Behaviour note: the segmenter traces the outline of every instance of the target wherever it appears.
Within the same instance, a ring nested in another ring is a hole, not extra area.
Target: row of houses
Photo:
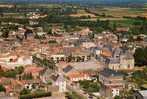
[[[21,66],[25,67],[25,69],[24,73],[28,73],[33,75],[35,80],[36,79],[42,79],[43,82],[46,78],[40,74],[45,73],[44,69],[43,69],[39,67],[31,67],[34,63],[33,64],[32,56],[35,55],[40,58],[42,59],[44,58],[48,60],[52,60],[55,62],[55,66],[57,66],[58,74],[57,79],[54,81],[59,88],[60,93],[61,92],[65,92],[66,90],[66,83],[69,83],[78,82],[81,80],[91,80],[95,79],[95,76],[99,75],[99,81],[101,82],[102,86],[102,95],[109,97],[113,97],[120,94],[122,90],[125,86],[125,83],[122,75],[118,72],[116,71],[123,70],[133,70],[134,68],[134,59],[132,51],[128,49],[124,49],[122,44],[118,41],[118,37],[113,33],[109,32],[106,31],[100,34],[95,35],[95,36],[92,40],[89,36],[89,33],[93,33],[87,28],[83,30],[82,31],[64,35],[63,34],[57,35],[45,35],[44,39],[36,39],[35,40],[33,31],[28,30],[24,31],[23,31],[25,38],[26,39],[21,40],[14,40],[19,38],[16,37],[13,41],[18,43],[14,43],[13,51],[12,49],[7,52],[11,53],[6,55],[1,55],[0,60],[0,65],[4,66],[5,67],[11,67]],[[50,72],[45,75],[50,76]],[[50,42],[50,41],[54,40],[54,43]],[[30,67],[29,67],[26,65],[30,65]],[[64,79],[67,78],[67,81]],[[10,54],[13,53],[13,55]],[[55,71],[54,74],[56,74]]]
[[[110,99],[114,99],[115,95],[116,96],[122,95],[121,94],[127,86],[125,81],[124,76],[120,71],[124,70],[126,71],[130,70],[129,71],[134,69],[134,62],[133,51],[124,47],[121,43],[116,35],[110,32],[103,32],[103,33],[96,35],[95,41],[96,47],[91,47],[87,48],[89,49],[92,56],[98,61],[103,64],[103,69],[101,70],[100,71],[98,75],[99,75],[99,82],[101,83],[101,87],[100,91],[101,97],[104,97]]]

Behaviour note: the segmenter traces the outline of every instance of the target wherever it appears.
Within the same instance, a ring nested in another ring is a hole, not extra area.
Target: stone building
[[[99,77],[99,81],[101,82],[102,86],[101,90],[100,91],[101,95],[110,98],[108,99],[113,99],[113,97],[118,96],[119,96],[121,91],[123,91],[123,90],[125,86],[125,82],[123,78],[123,75],[119,72],[117,72],[113,70],[108,69],[104,69],[104,70],[100,72]]]

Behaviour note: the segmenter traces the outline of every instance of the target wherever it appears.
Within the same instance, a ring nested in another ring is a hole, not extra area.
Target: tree
[[[1,36],[4,38],[8,38],[9,34],[9,30],[8,29],[5,29],[1,31],[3,32]]]
[[[75,92],[66,92],[68,93],[64,93],[66,94],[66,98],[69,99],[83,99],[85,98],[81,96],[77,93]]]
[[[5,77],[12,78],[16,78],[16,76],[23,73],[24,69],[24,68],[20,66],[21,67],[17,67],[14,69],[6,71],[1,71],[0,73],[0,77]]]
[[[23,95],[30,94],[30,90],[24,88],[20,93],[20,95]]]
[[[17,73],[18,74],[22,74],[24,70],[24,67],[20,66],[21,67],[16,67],[15,69]]]
[[[53,60],[49,60],[45,58],[43,59],[41,59],[37,57],[34,55],[33,56],[33,62],[39,65],[40,66],[46,67],[53,70],[57,67],[55,67],[55,62]]]
[[[79,82],[81,87],[86,91],[89,92],[99,92],[100,86],[98,82],[88,81],[89,80],[84,80]]]
[[[134,56],[135,60],[135,64],[139,66],[142,66],[147,65],[147,55],[146,51],[147,53],[147,48],[140,48],[136,49]]]
[[[28,74],[24,74],[22,77],[22,79],[27,80],[32,80],[33,78],[32,74],[30,73]]]
[[[5,92],[6,90],[4,86],[2,85],[0,85],[0,92]]]
[[[121,97],[119,96],[115,96],[114,99],[121,99]]]
[[[111,25],[110,26],[111,30],[114,31],[116,30],[117,26],[116,22],[115,22]]]
[[[49,28],[47,33],[48,35],[52,35],[53,33],[52,34],[52,30],[53,29]]]
[[[147,81],[146,77],[147,75],[144,71],[135,71],[132,75],[132,81],[137,84],[138,87],[142,87],[140,86],[145,82],[143,81]]]

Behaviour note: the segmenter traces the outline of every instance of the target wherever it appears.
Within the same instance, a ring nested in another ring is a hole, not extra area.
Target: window
[[[131,67],[129,63],[128,68],[130,68]]]
[[[109,85],[110,84],[113,82],[109,81]]]

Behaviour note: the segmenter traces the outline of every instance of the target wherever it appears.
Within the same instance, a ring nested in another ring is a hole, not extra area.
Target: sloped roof
[[[123,76],[123,74],[119,72],[109,69],[104,69],[104,70],[100,72],[100,74],[106,77],[119,77]]]
[[[63,72],[67,73],[73,69],[73,67],[69,65],[70,66],[68,66],[64,68],[63,67]]]
[[[139,93],[144,97],[142,98],[147,99],[147,90],[141,90],[143,91],[139,91]]]

